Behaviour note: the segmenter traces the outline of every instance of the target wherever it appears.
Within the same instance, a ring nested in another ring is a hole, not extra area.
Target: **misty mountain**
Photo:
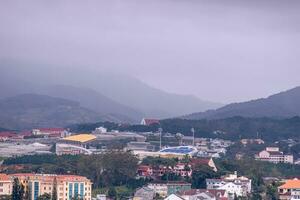
[[[297,116],[300,116],[300,87],[296,87],[296,88],[273,95],[266,98],[259,99],[246,102],[230,104],[215,110],[210,110],[205,112],[195,113],[185,116],[182,118],[191,119],[218,119],[232,117],[236,116],[249,117],[264,117],[281,118],[285,118]]]
[[[0,100],[0,127],[8,129],[28,129],[40,127],[63,127],[72,124],[86,122],[84,123],[90,122],[103,121],[105,120],[116,121],[114,116],[103,116],[95,112],[80,106],[78,102],[68,100],[60,98],[55,98],[48,96],[44,95],[30,94],[25,94],[6,98]]]
[[[24,93],[32,93],[43,94],[51,96],[64,98],[80,102],[81,105],[94,111],[104,114],[112,114],[121,115],[135,122],[139,122],[142,117],[166,118],[191,113],[197,111],[204,111],[208,109],[214,109],[221,106],[220,104],[201,100],[195,96],[189,95],[181,95],[169,93],[152,87],[135,78],[125,74],[118,74],[100,70],[98,71],[81,68],[71,68],[67,66],[63,67],[53,66],[42,66],[25,62],[20,63],[8,61],[1,61],[2,73],[0,74],[1,90],[0,98],[7,97]]]
[[[57,97],[72,100],[80,101],[80,105],[103,115],[112,114],[110,115],[116,114],[114,115],[124,116],[120,119],[125,122],[135,122],[140,121],[144,114],[140,112],[131,108],[118,103],[111,99],[103,95],[98,92],[91,89],[81,88],[71,86],[61,85],[52,86],[46,87],[42,90],[37,93],[42,94],[48,95],[53,97]]]

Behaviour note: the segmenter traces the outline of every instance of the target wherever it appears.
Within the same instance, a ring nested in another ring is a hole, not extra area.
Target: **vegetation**
[[[47,193],[46,193],[42,195],[37,198],[37,200],[51,200],[51,195]]]
[[[11,199],[14,200],[23,200],[24,192],[24,188],[22,184],[20,183],[18,178],[15,178],[13,183],[13,187]]]
[[[282,139],[290,138],[299,139],[300,121],[300,117],[295,117],[287,119],[258,118],[257,118],[234,117],[230,118],[213,120],[197,120],[175,119],[160,120],[160,127],[166,132],[177,134],[179,132],[185,135],[191,135],[191,128],[195,128],[195,137],[201,137],[220,138],[234,140],[238,140],[244,138],[255,138],[258,136],[264,140],[272,142]],[[103,123],[85,124],[74,125],[68,128],[75,132],[89,132],[100,126],[104,126],[110,130],[130,131],[141,132],[155,132],[159,129],[157,124],[148,126],[136,125],[123,125],[107,122],[101,122]]]

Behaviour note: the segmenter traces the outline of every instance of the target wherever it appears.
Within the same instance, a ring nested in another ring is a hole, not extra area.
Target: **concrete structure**
[[[267,147],[266,149],[260,152],[256,155],[255,154],[255,159],[258,160],[271,162],[276,164],[279,163],[286,163],[293,164],[293,155],[283,154],[283,152],[279,151],[279,148],[277,147]]]
[[[19,174],[13,174],[9,175],[3,174],[0,175],[0,191],[2,190],[2,194],[11,195],[12,191],[13,183],[14,178],[18,178],[21,184],[24,186],[25,192],[29,194],[29,200],[35,200],[41,195],[46,194],[44,193],[52,194],[55,188],[57,192],[57,196],[58,200],[70,200],[76,196],[85,200],[91,200],[92,184],[90,180],[85,177],[74,175],[65,175],[43,174],[32,174],[23,173]]]
[[[237,172],[233,173],[235,174],[230,174],[221,178],[222,179],[206,179],[206,183],[207,189],[225,190],[228,195],[228,196],[231,200],[236,194],[239,197],[245,197],[248,195],[247,194],[251,193],[251,179],[246,178],[248,177],[242,177],[244,176],[239,177],[237,176]]]
[[[279,197],[280,200],[300,200],[300,180],[296,179],[290,179],[292,180],[287,180],[284,184],[278,187],[278,191]]]

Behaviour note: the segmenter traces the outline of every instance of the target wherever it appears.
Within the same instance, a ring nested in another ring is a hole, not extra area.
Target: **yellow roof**
[[[78,142],[82,142],[82,143],[90,141],[96,139],[96,136],[95,136],[91,134],[77,134],[79,135],[74,135],[64,138],[63,140],[73,141]]]
[[[300,188],[300,180],[296,179],[291,179],[293,180],[288,180],[285,182],[286,183],[282,185],[278,188],[283,189],[296,189]]]

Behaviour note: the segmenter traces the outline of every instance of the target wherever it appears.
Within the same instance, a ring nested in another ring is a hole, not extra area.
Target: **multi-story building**
[[[221,190],[225,190],[228,195],[229,198],[233,198],[235,195],[239,197],[243,197],[247,196],[247,194],[251,193],[251,179],[246,178],[248,177],[242,177],[244,176],[239,177],[237,176],[237,172],[233,173],[235,174],[230,174],[221,178],[222,179],[206,179],[206,183],[207,189],[214,189]]]
[[[8,175],[4,174],[0,174],[0,196],[5,195],[10,195],[12,191],[12,182],[11,178]]]
[[[278,191],[279,197],[280,200],[300,200],[300,180],[296,179],[290,179],[292,180],[287,180],[284,184],[278,187]]]
[[[255,159],[257,160],[266,161],[274,163],[288,163],[293,164],[293,155],[283,154],[283,152],[279,151],[279,148],[277,147],[267,147],[266,149],[260,152],[256,155],[255,154]]]
[[[14,174],[8,175],[4,174],[0,175],[1,179],[0,180],[0,185],[3,185],[2,187],[0,186],[0,192],[2,188],[2,194],[10,195],[12,193],[13,181],[17,177],[24,188],[25,193],[28,194],[30,200],[36,200],[40,196],[47,193],[51,195],[56,191],[58,200],[70,200],[75,197],[80,198],[84,200],[91,200],[92,184],[90,180],[85,177],[81,176],[73,175],[66,175],[44,174],[19,173],[21,174]]]

